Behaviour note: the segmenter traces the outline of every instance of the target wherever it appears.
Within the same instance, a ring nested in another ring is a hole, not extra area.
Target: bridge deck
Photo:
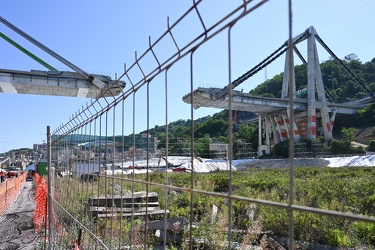
[[[0,92],[8,93],[21,94],[48,95],[74,97],[97,98],[102,93],[106,96],[116,96],[120,94],[122,89],[125,87],[125,82],[112,80],[110,76],[96,75],[92,75],[99,79],[104,83],[104,87],[100,88],[96,86],[91,82],[83,77],[79,73],[64,71],[37,71],[33,70],[29,72],[23,71],[0,69]],[[105,92],[109,87],[110,91]]]
[[[256,96],[238,91],[234,90],[232,92],[233,99],[232,100],[232,110],[247,111],[258,114],[277,113],[288,108],[289,106],[289,99],[273,98]],[[215,100],[213,95],[222,89],[216,88],[198,88],[193,93],[194,108],[204,107],[208,107],[222,109],[228,109],[228,105],[229,99],[227,95],[220,99]],[[344,114],[355,114],[358,110],[366,107],[366,105],[357,101],[355,102],[340,104],[327,102],[327,105],[331,110],[335,110],[339,113]],[[297,98],[294,101],[294,109],[298,111],[307,111],[307,99]],[[191,95],[189,94],[183,97],[183,101],[190,104],[191,102]],[[318,109],[322,108],[322,104],[317,100],[316,105]]]

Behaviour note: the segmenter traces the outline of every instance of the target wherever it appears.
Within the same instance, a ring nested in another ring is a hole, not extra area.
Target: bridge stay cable
[[[375,98],[375,97],[374,93],[371,92],[368,87],[357,78],[343,62],[337,57],[334,53],[324,42],[319,36],[317,33],[315,36],[317,40],[323,47],[344,69],[352,78],[355,82],[361,86],[374,100]]]
[[[288,45],[288,41],[286,41],[277,49],[267,57],[251,69],[241,76],[232,82],[230,86],[231,86],[232,90],[248,79],[252,76],[254,75],[285,53],[289,47]],[[214,95],[215,100],[222,98],[222,97],[228,93],[228,86],[225,86],[225,87]],[[299,36],[298,37],[293,43],[293,46],[297,44],[307,37],[307,32],[305,32]]]
[[[257,73],[279,57],[289,49],[287,41],[277,49],[265,59],[241,76],[232,82],[230,86],[233,90],[235,88],[248,79]],[[368,87],[357,78],[349,69],[334,53],[324,42],[319,36],[318,34],[315,34],[316,39],[322,46],[344,69],[357,84],[362,87],[364,91],[365,91],[375,100],[375,95],[370,91]],[[228,93],[228,86],[225,87],[212,96],[216,100],[221,98]],[[306,39],[309,33],[307,29],[304,33],[299,36],[294,40],[293,45],[297,44],[303,40]],[[294,45],[294,50],[304,64],[307,65],[306,61],[296,47]],[[336,102],[334,98],[328,93],[327,89],[325,89],[330,99],[334,102]]]

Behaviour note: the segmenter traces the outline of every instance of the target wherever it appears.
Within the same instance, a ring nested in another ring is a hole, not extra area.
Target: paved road
[[[21,188],[19,196],[9,209],[6,211],[4,215],[0,217],[0,249],[13,250],[20,249],[25,250],[42,249],[42,247],[38,247],[37,241],[42,242],[35,232],[33,222],[33,214],[35,207],[35,189],[32,181],[29,181]]]

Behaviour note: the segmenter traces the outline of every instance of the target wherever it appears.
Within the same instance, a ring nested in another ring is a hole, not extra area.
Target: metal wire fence
[[[225,158],[224,166],[223,186],[219,187],[213,185],[208,175],[195,171],[201,162],[195,153],[194,121],[196,109],[193,98],[188,106],[191,137],[181,143],[181,155],[190,165],[189,172],[180,173],[179,165],[169,153],[173,145],[169,143],[169,114],[173,111],[175,102],[182,102],[182,96],[173,95],[176,88],[186,89],[186,93],[193,93],[196,80],[202,72],[196,68],[210,66],[199,64],[199,53],[206,50],[213,54],[218,53],[225,54],[223,62],[227,69],[225,73],[228,87],[233,80],[231,54],[233,40],[239,38],[232,33],[247,31],[234,29],[257,9],[268,1],[242,1],[229,2],[226,14],[222,12],[217,20],[205,20],[204,12],[206,1],[194,1],[191,7],[175,23],[167,23],[167,29],[155,42],[149,41],[149,48],[142,55],[135,54],[135,63],[124,67],[124,73],[117,79],[126,81],[127,85],[118,96],[98,98],[76,112],[68,121],[49,134],[49,165],[55,169],[55,173],[49,172],[51,186],[49,198],[55,221],[50,218],[49,237],[49,249],[68,249],[73,247],[73,242],[78,242],[81,249],[194,249],[206,247],[205,249],[243,249],[250,244],[265,230],[254,214],[259,214],[260,207],[283,219],[281,224],[288,239],[289,248],[293,249],[295,216],[299,213],[314,214],[348,220],[375,222],[372,217],[306,206],[296,205],[293,197],[294,191],[293,160],[290,161],[290,182],[284,194],[289,198],[279,201],[254,197],[249,190],[239,190],[232,184],[235,173],[233,166],[233,150],[231,88],[228,88],[229,107],[227,144],[212,144],[213,148]],[[165,146],[159,149],[157,139],[151,138],[150,131],[156,115],[164,119]],[[210,41],[219,39],[225,45],[215,49],[210,47]],[[179,36],[188,26],[192,36]],[[139,124],[146,129],[142,136],[137,136]],[[173,75],[177,68],[184,69],[185,75]],[[167,51],[168,55],[158,55],[159,50]],[[211,1],[211,9],[217,4]]]

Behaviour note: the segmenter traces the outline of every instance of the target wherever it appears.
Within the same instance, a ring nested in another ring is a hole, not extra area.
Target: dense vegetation
[[[294,191],[295,203],[299,205],[365,215],[374,216],[375,192],[372,187],[375,183],[375,168],[326,168],[308,167],[296,169]],[[295,212],[294,216],[296,240],[311,242],[316,242],[338,246],[352,247],[356,246],[374,244],[375,224],[357,222],[313,214]],[[245,172],[235,172],[232,181],[234,195],[271,201],[287,203],[288,199],[289,179],[289,169],[249,169]],[[249,202],[233,202],[234,217],[233,226],[238,229],[248,229],[255,226],[265,230],[271,230],[276,236],[288,236],[288,214],[286,210],[258,205],[254,208],[254,217],[249,219]],[[201,174],[196,176],[195,182],[199,189],[208,191],[227,192],[229,177],[227,172],[220,172],[211,174]],[[217,206],[224,211],[228,210],[225,200],[201,195],[194,195],[194,207],[199,209],[195,213],[199,221],[206,221],[211,217],[213,204]],[[188,216],[189,208],[176,206],[176,204],[170,204],[169,208],[174,216]],[[173,184],[189,187],[189,176],[182,176],[174,175],[169,177]],[[176,193],[177,199],[188,200],[190,193]],[[152,176],[154,182],[156,177]],[[186,183],[182,182],[185,178]]]
[[[155,172],[148,175],[138,175],[130,177],[139,180],[162,184],[168,183],[169,187],[167,191],[160,185],[151,185],[147,187],[141,182],[132,183],[119,178],[101,179],[94,185],[83,183],[73,178],[61,182],[61,191],[66,190],[66,184],[78,190],[86,190],[87,193],[77,192],[63,200],[68,204],[74,204],[78,200],[82,206],[74,206],[67,208],[70,212],[80,216],[86,216],[87,211],[85,207],[88,197],[99,194],[104,195],[120,194],[118,190],[155,191],[159,194],[161,206],[170,210],[170,217],[183,216],[190,219],[190,206],[191,198],[194,207],[193,216],[194,229],[192,231],[194,239],[204,239],[205,248],[196,245],[196,249],[222,249],[216,244],[227,237],[227,233],[224,229],[229,225],[228,216],[229,204],[227,199],[201,193],[192,195],[179,189],[174,190],[171,186],[183,187],[189,190],[191,186],[191,173],[169,173]],[[256,204],[245,201],[233,200],[232,209],[233,241],[261,245],[260,236],[264,231],[273,236],[284,237],[288,236],[288,212],[283,209],[262,205],[260,201],[288,202],[289,180],[289,169],[251,169],[232,173],[232,194],[236,196],[257,199]],[[375,216],[375,167],[355,167],[329,168],[305,167],[295,169],[294,192],[294,204],[304,206],[369,216]],[[342,247],[371,248],[375,246],[375,224],[325,216],[313,213],[293,212],[295,239],[299,241],[302,249],[306,249],[305,243],[319,243]],[[336,139],[331,141],[329,150],[333,153],[365,152],[363,148],[352,148],[350,143],[362,127],[375,127],[375,104],[370,104],[367,108],[359,112],[354,119],[346,119],[338,116],[335,123]],[[323,78],[327,91],[334,100],[341,102],[363,97],[368,95],[332,60],[321,63]],[[215,141],[227,142],[228,111],[224,110],[214,115],[195,120],[194,136],[197,140],[195,146],[200,156],[205,157],[208,153],[207,143]],[[219,172],[204,174],[195,173],[193,186],[197,190],[227,194],[230,177],[227,172]],[[375,93],[375,57],[372,61],[363,64],[352,54],[342,61],[371,91]],[[246,122],[254,117],[248,113],[242,112],[236,114],[238,123],[234,126],[234,145],[243,140],[257,145],[258,130],[255,125]],[[105,240],[110,227],[116,228],[122,226],[122,232],[117,237],[123,237],[122,242],[128,242],[131,228],[128,221],[116,218],[110,223],[104,219],[99,219],[95,226],[99,235]],[[253,94],[274,97],[280,97],[282,73],[260,85],[249,93]],[[178,120],[168,125],[170,143],[185,138],[190,138],[191,120]],[[295,66],[297,89],[303,89],[306,85],[306,66]],[[166,141],[165,126],[157,126],[147,132],[161,140],[158,147],[165,148]],[[143,239],[141,219],[135,219],[136,238]],[[375,128],[367,139],[369,150],[375,151]],[[287,152],[288,142],[275,146],[281,156]],[[172,152],[177,144],[169,143]],[[218,208],[217,215],[213,216],[214,207]],[[162,199],[167,192],[168,201]],[[131,136],[127,140],[131,146]],[[115,138],[120,142],[122,138]]]
[[[375,216],[375,191],[373,187],[375,183],[375,167],[356,167],[330,168],[304,167],[295,169],[294,198],[294,203],[299,205],[370,216]],[[312,213],[294,212],[295,236],[297,242],[329,244],[333,246],[352,247],[375,246],[375,223],[355,222],[346,219],[324,216]],[[260,244],[261,233],[266,231],[268,236],[277,237],[288,237],[288,212],[284,209],[252,203],[247,201],[234,200],[232,204],[233,222],[233,240],[246,244]],[[232,194],[236,196],[284,203],[288,203],[289,177],[289,169],[249,169],[241,172],[233,172],[232,181]],[[193,239],[206,239],[205,244],[216,244],[226,238],[227,234],[225,229],[228,225],[228,199],[202,194],[193,194],[194,221]],[[142,184],[124,181],[120,179],[100,179],[92,185],[80,182],[78,178],[58,179],[62,182],[56,186],[64,190],[66,186],[78,191],[83,189],[86,193],[77,192],[73,195],[64,198],[64,204],[73,204],[67,209],[78,216],[88,216],[85,204],[92,195],[108,195],[119,194],[124,190],[144,191],[146,187]],[[164,200],[166,190],[161,185],[157,186],[150,185],[148,190],[158,192],[160,205],[169,210],[171,218],[183,216],[190,219],[190,207],[191,193],[187,191],[168,189],[168,201]],[[213,173],[195,174],[194,183],[194,189],[224,194],[228,193],[229,176],[227,171]],[[187,173],[168,173],[168,180],[169,185],[189,189],[191,185],[191,175]],[[106,240],[105,234],[111,224],[115,231],[119,230],[120,216],[111,220],[99,219],[95,227],[98,233]],[[148,180],[149,182],[162,184],[166,183],[166,174],[162,172],[155,172],[148,175],[137,175],[133,177],[139,180]],[[130,221],[122,220],[124,232],[121,236],[123,242],[129,242],[130,226]],[[141,234],[134,237],[142,238],[142,224],[138,217],[134,223],[140,227],[135,231]],[[195,249],[222,249],[212,245],[207,248],[198,247]],[[214,206],[217,207],[217,213],[214,217]],[[77,200],[81,202],[79,206],[75,205]],[[186,228],[187,234],[190,228]]]

